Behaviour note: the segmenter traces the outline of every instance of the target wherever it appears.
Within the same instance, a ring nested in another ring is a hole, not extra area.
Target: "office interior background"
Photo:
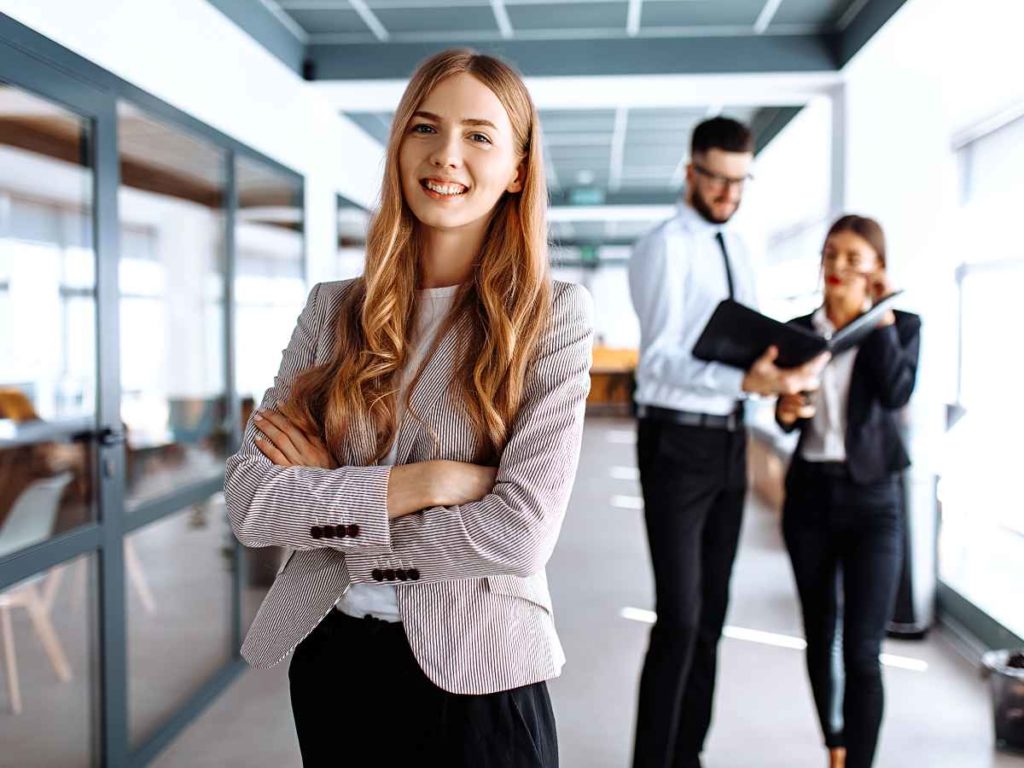
[[[820,300],[818,260],[826,226],[842,211],[878,217],[889,235],[890,273],[925,326],[918,390],[905,418],[914,465],[904,478],[911,537],[899,638],[887,642],[888,711],[878,765],[981,767],[1024,765],[1024,759],[994,744],[989,682],[978,672],[983,651],[1024,646],[1024,505],[1017,476],[1024,423],[1016,304],[1024,290],[1024,248],[1015,223],[1024,194],[1024,4],[1007,0],[563,0],[0,0],[0,671],[0,766],[297,766],[284,666],[263,674],[247,671],[236,650],[281,559],[275,550],[245,550],[230,536],[222,501],[223,462],[271,378],[311,285],[360,274],[367,221],[375,201],[391,115],[414,64],[438,49],[463,44],[506,57],[524,73],[541,115],[549,187],[553,274],[588,286],[598,311],[593,385],[577,486],[550,572],[556,615],[570,661],[552,688],[564,765],[577,768],[628,764],[637,680],[653,605],[628,401],[639,335],[625,277],[630,245],[678,205],[690,130],[709,114],[749,121],[758,135],[756,165],[737,223],[757,251],[761,308],[781,320],[809,310]],[[823,760],[802,664],[799,614],[778,528],[780,477],[793,444],[775,429],[769,403],[752,413],[751,490],[722,659],[716,719],[706,758],[711,766],[800,766]]]

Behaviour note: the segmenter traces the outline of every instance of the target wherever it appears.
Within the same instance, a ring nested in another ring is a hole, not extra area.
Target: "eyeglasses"
[[[718,189],[722,189],[734,186],[741,188],[748,182],[753,181],[753,176],[749,174],[740,178],[735,178],[716,173],[696,163],[692,163],[694,170],[707,179],[710,185]]]

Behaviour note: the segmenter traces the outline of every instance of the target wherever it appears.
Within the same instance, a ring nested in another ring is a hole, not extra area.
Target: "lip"
[[[421,189],[426,195],[432,199],[440,201],[451,201],[458,200],[466,196],[470,189],[469,185],[463,183],[452,179],[447,179],[436,177],[426,177],[419,180],[419,184]],[[435,192],[427,187],[428,181],[437,185],[456,185],[463,188],[463,192],[456,195],[446,195]]]
[[[843,281],[839,278],[835,276],[830,276],[826,278],[826,284],[834,286],[839,286],[843,284]]]

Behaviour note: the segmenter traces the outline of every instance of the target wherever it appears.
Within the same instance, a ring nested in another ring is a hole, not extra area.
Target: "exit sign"
[[[600,205],[604,203],[605,199],[605,193],[602,188],[585,187],[583,188],[574,188],[569,191],[569,204],[582,206],[585,205]]]

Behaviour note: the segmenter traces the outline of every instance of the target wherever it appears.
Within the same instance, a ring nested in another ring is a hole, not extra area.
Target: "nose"
[[[434,148],[430,157],[430,161],[433,166],[440,168],[457,168],[461,163],[461,146],[457,132],[444,132],[439,134]]]

